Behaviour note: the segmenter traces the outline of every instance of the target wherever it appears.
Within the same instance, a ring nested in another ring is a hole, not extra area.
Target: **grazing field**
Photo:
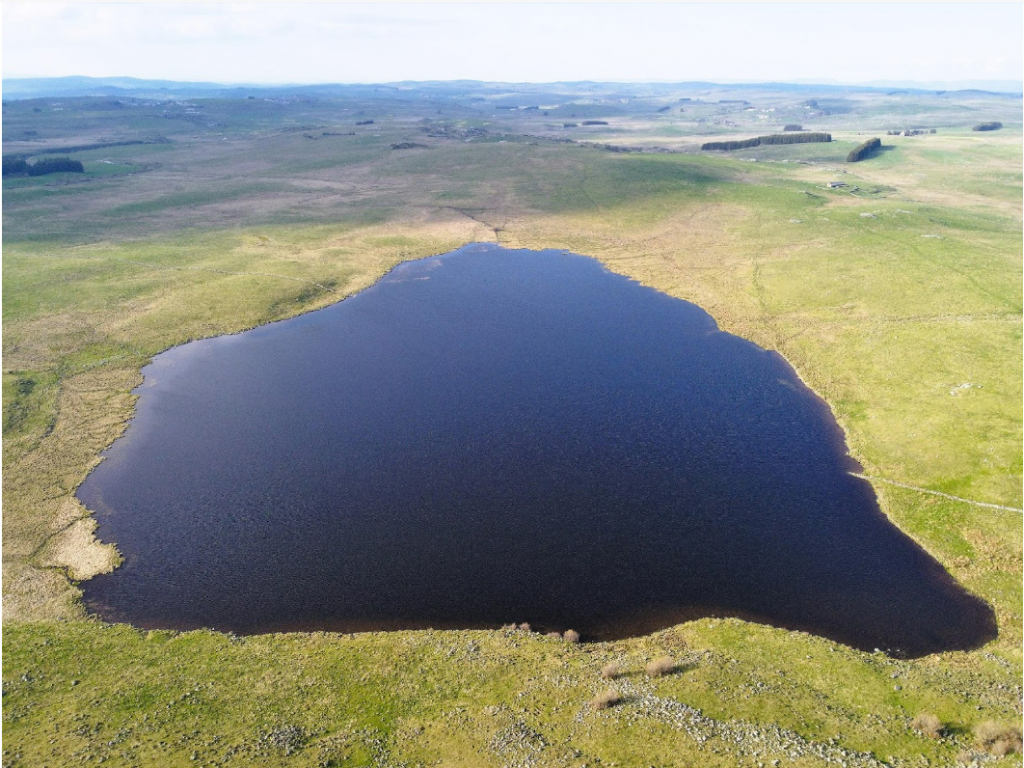
[[[976,739],[975,728],[1020,724],[1022,665],[1021,98],[980,94],[692,86],[525,86],[424,84],[417,87],[268,91],[171,101],[137,97],[32,99],[3,103],[3,152],[33,161],[57,153],[82,162],[85,172],[4,179],[3,234],[3,765],[111,765],[772,765],[948,765],[993,759],[997,738]],[[996,611],[1000,637],[981,649],[906,660],[855,651],[827,640],[736,620],[702,619],[642,639],[580,645],[522,630],[235,636],[206,632],[147,632],[85,616],[75,582],[117,566],[116,542],[99,543],[74,491],[130,417],[140,368],[157,352],[184,341],[236,331],[324,306],[364,288],[400,261],[448,251],[472,241],[496,241],[512,247],[561,248],[596,257],[615,271],[702,306],[727,330],[781,353],[832,408],[888,516]],[[700,144],[779,133],[786,123],[832,134],[832,142],[759,146],[728,153],[700,152]],[[877,135],[882,151],[857,163],[844,162],[851,149]],[[924,713],[942,721],[938,738],[911,726]],[[675,662],[667,674],[649,675],[647,665],[666,656]],[[885,132],[921,128],[937,133],[902,137]],[[991,120],[1004,124],[998,131],[971,131]],[[1000,764],[1020,765],[1019,751]]]

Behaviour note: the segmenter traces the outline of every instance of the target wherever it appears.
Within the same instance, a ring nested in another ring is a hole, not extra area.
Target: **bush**
[[[802,125],[796,124],[786,124],[783,129],[783,131],[803,131]]]
[[[881,142],[879,138],[873,138],[864,142],[851,151],[847,157],[847,162],[857,162],[872,155],[881,148]]]
[[[998,121],[980,123],[972,128],[973,131],[987,131],[998,130],[1003,127],[1002,123]]]
[[[610,708],[621,701],[621,695],[616,691],[612,690],[608,690],[592,698],[590,702],[590,707],[594,710],[602,710]]]
[[[674,671],[676,666],[675,660],[668,656],[664,656],[654,660],[647,664],[646,669],[647,674],[651,677],[659,677],[670,673]]]
[[[566,642],[571,643],[577,643],[580,641],[580,637],[579,633],[571,629],[567,629],[563,634],[563,638]]]
[[[977,745],[991,754],[998,756],[1003,756],[1015,752],[1022,752],[1022,732],[1020,727],[1014,726],[1005,726],[992,721],[986,721],[975,728],[974,732]]]
[[[938,717],[932,714],[922,713],[915,717],[911,723],[911,727],[916,731],[922,735],[931,738],[939,738],[942,734],[944,730],[944,725]]]
[[[531,625],[525,621],[517,626],[519,630],[527,632],[531,632]]]
[[[601,671],[601,677],[605,679],[615,679],[621,674],[620,665],[616,662],[611,662],[603,667]]]
[[[594,120],[586,120],[581,124],[585,126],[602,125],[606,125],[610,124],[606,121]]]

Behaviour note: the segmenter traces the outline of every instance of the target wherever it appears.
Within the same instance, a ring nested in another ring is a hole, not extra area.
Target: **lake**
[[[995,637],[995,616],[881,513],[870,484],[848,473],[859,470],[827,405],[803,385],[782,357],[725,332],[700,308],[612,273],[595,260],[561,251],[525,251],[477,243],[448,254],[402,264],[367,290],[324,309],[242,333],[190,343],[161,353],[145,369],[135,417],[77,493],[97,515],[100,539],[118,544],[125,565],[82,584],[88,607],[105,618],[149,628],[214,628],[241,634],[297,630],[356,631],[407,628],[480,628],[525,621],[541,631],[575,629],[590,641],[635,636],[701,616],[731,616],[816,633],[856,647],[904,656],[975,647]]]

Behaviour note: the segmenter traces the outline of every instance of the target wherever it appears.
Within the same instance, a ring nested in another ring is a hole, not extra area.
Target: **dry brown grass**
[[[568,629],[562,635],[564,640],[568,643],[574,644],[580,642],[580,637],[579,633],[572,629]]]
[[[1010,726],[992,721],[985,721],[977,726],[974,731],[976,743],[979,747],[996,756],[1004,756],[1015,752],[1019,754],[1022,750],[1022,731],[1020,726]]]
[[[617,704],[621,701],[621,695],[616,691],[610,689],[595,696],[590,702],[590,708],[596,711],[608,709]]]
[[[616,679],[621,673],[620,665],[616,662],[611,662],[603,667],[601,671],[601,677],[605,679]]]
[[[911,727],[916,731],[922,735],[931,738],[939,738],[943,733],[945,727],[941,720],[934,714],[925,713],[921,713],[912,720]]]
[[[646,665],[646,673],[651,677],[661,677],[672,673],[676,668],[676,662],[672,657],[664,656],[653,660]]]

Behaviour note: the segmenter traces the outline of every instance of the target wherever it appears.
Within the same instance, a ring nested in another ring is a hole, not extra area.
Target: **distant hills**
[[[904,81],[880,81],[858,85],[801,82],[745,83],[682,82],[678,83],[606,83],[602,82],[516,83],[489,83],[465,80],[451,81],[409,81],[373,84],[297,84],[291,85],[249,84],[231,84],[142,79],[129,77],[100,77],[71,76],[52,78],[6,78],[2,80],[2,98],[21,99],[67,97],[128,97],[152,99],[225,97],[302,95],[312,97],[364,95],[387,90],[398,91],[412,88],[442,91],[457,91],[510,87],[520,91],[547,90],[554,88],[601,90],[611,88],[641,88],[652,93],[683,87],[718,89],[728,89],[855,92],[860,91],[884,92],[898,90],[902,92],[971,91],[1019,97],[1024,91],[1024,84],[1010,81],[975,81],[959,83],[912,83]]]

